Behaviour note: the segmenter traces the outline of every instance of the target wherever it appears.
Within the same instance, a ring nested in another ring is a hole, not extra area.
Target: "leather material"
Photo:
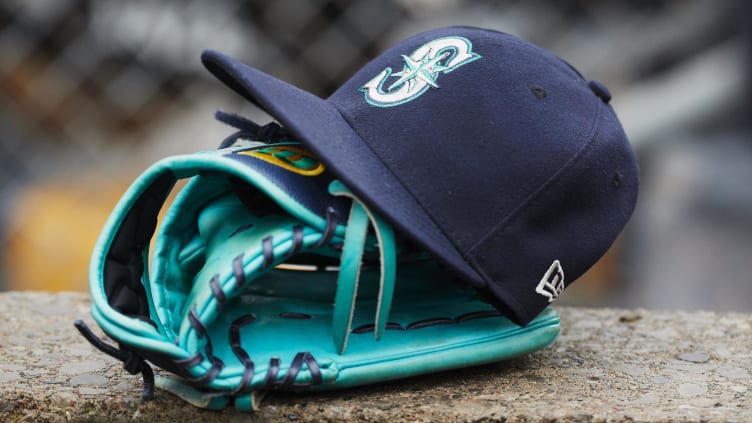
[[[343,388],[506,359],[538,350],[553,342],[559,331],[559,318],[554,310],[547,309],[525,327],[517,326],[482,299],[476,290],[462,283],[428,255],[409,253],[389,225],[340,182],[330,180],[314,193],[294,193],[269,170],[235,158],[238,147],[165,159],[147,170],[124,195],[104,229],[93,255],[90,282],[95,320],[108,335],[130,350],[177,375],[175,379],[157,381],[157,386],[177,393],[196,406],[221,409],[233,398],[238,409],[254,409],[263,391]],[[111,256],[142,256],[137,264],[120,263],[140,289],[129,289],[130,294],[116,294],[121,279],[110,277]],[[178,179],[189,179],[168,210],[157,228],[156,213]],[[151,254],[148,240],[154,231],[156,237]]]

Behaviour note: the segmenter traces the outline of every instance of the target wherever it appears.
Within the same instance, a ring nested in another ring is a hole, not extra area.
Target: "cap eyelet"
[[[613,178],[612,181],[614,188],[618,189],[619,188],[621,187],[622,181],[622,177],[623,175],[619,172],[614,172]]]
[[[542,100],[546,98],[547,94],[544,88],[538,85],[534,85],[531,89],[531,91],[535,96],[537,99]]]

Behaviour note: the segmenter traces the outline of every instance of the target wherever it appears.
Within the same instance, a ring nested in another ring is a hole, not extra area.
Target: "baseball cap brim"
[[[456,272],[461,279],[478,289],[484,289],[487,283],[469,264],[462,255],[394,174],[374,153],[367,144],[356,132],[332,103],[217,52],[206,50],[201,57],[204,66],[221,81],[268,113],[285,127],[351,189],[389,221],[399,230],[411,236],[415,241]],[[504,304],[512,309],[517,308],[512,304]]]

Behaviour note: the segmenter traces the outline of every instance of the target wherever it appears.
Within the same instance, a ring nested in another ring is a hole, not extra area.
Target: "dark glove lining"
[[[105,259],[102,271],[103,286],[109,305],[122,314],[145,321],[156,327],[155,323],[151,320],[148,299],[142,281],[144,270],[144,254],[156,228],[158,214],[170,190],[177,180],[173,174],[168,172],[161,175],[149,186],[135,202],[123,219],[113,238]],[[82,321],[78,320],[74,324],[84,338],[101,351],[123,362],[126,370],[132,374],[141,373],[143,377],[143,400],[151,400],[154,396],[154,376],[151,368],[146,362],[147,352],[121,344],[116,348],[99,339]],[[158,354],[154,354],[157,363],[164,364],[178,373],[183,369],[178,369],[167,359]]]
[[[166,172],[158,177],[142,194],[135,202],[122,221],[119,229],[114,236],[107,255],[103,271],[103,279],[104,289],[110,306],[124,315],[149,319],[150,315],[147,297],[142,281],[142,276],[144,272],[144,252],[148,246],[156,227],[158,214],[170,190],[178,179],[170,172]]]

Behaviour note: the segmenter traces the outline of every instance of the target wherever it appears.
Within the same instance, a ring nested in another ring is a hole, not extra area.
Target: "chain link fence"
[[[647,1],[591,2],[587,1],[333,0],[179,1],[7,0],[0,4],[0,241],[3,245],[0,285],[14,289],[85,289],[87,260],[98,230],[124,188],[145,166],[163,156],[213,147],[228,132],[210,117],[217,107],[240,112],[262,122],[269,118],[215,81],[201,66],[199,56],[203,48],[217,49],[320,96],[328,95],[361,66],[393,42],[431,27],[460,24],[493,28],[523,37],[568,59],[588,77],[605,81],[615,95],[614,104],[643,159],[643,185],[652,184],[651,160],[665,150],[665,139],[678,139],[683,134],[744,126],[749,114],[747,76],[749,6],[743,1]],[[637,277],[649,280],[651,275],[628,270],[642,267],[640,228],[632,228],[602,274],[579,295],[603,297],[620,290],[619,280]]]

